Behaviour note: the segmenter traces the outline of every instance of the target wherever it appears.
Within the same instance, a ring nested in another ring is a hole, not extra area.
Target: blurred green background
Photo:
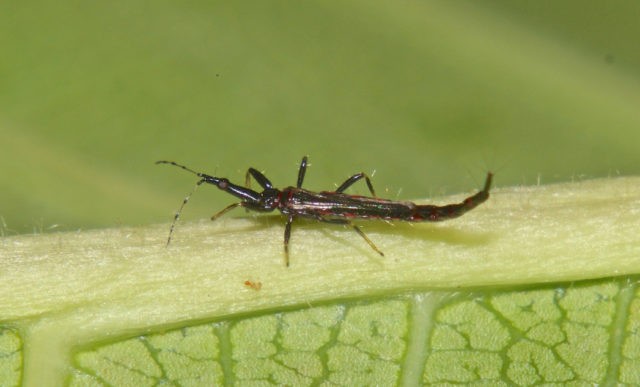
[[[307,153],[312,163],[304,186],[316,190],[330,189],[356,171],[375,172],[374,183],[382,197],[413,199],[479,188],[488,169],[497,172],[497,186],[544,183],[576,179],[640,173],[640,3],[625,1],[593,2],[445,1],[181,1],[72,1],[0,2],[0,228],[5,235],[170,221],[185,194],[194,186],[195,178],[175,168],[153,165],[159,158],[179,161],[196,169],[242,182],[249,165],[264,171],[277,187],[294,184],[300,158]],[[200,189],[185,212],[186,219],[207,217],[234,200],[215,189]]]

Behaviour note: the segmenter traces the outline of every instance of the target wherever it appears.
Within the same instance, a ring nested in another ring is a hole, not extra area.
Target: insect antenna
[[[184,207],[200,185],[207,180],[203,178],[197,182],[192,191],[184,198],[182,203],[180,207],[174,216],[174,218],[170,227],[169,235],[167,241],[167,246],[170,244],[173,232],[176,224],[180,217]],[[202,173],[197,172],[185,166],[172,161],[161,160],[156,162],[155,164],[166,164],[175,166],[194,174],[200,177],[205,177]]]
[[[170,227],[170,229],[168,237],[166,246],[169,246],[175,226],[175,225],[179,219],[184,207],[200,185],[205,182],[205,179],[200,179],[196,184],[191,192],[184,198],[182,203],[180,207],[176,213],[175,212],[174,218]]]
[[[155,164],[167,164],[175,166],[194,174],[198,176],[202,177],[202,173],[197,172],[185,166],[172,161],[160,160],[161,161],[156,161]]]

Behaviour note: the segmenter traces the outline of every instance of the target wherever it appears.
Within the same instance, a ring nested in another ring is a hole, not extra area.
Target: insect
[[[299,168],[296,186],[290,186],[281,190],[273,187],[271,181],[261,172],[253,168],[248,169],[245,176],[245,186],[240,186],[232,183],[227,179],[204,174],[172,161],[157,161],[156,164],[167,164],[175,166],[194,174],[200,178],[192,192],[185,197],[171,224],[167,245],[169,244],[176,223],[184,207],[197,187],[204,183],[215,185],[220,189],[240,199],[240,201],[227,206],[212,216],[210,220],[214,220],[236,207],[243,207],[249,210],[260,212],[270,212],[277,209],[287,217],[284,233],[284,247],[285,265],[289,267],[289,244],[293,220],[297,218],[310,218],[322,222],[349,226],[359,234],[373,250],[383,256],[383,252],[369,239],[359,227],[351,222],[352,218],[397,220],[416,222],[426,221],[433,222],[456,218],[473,209],[488,199],[493,175],[488,173],[482,190],[458,203],[441,206],[431,205],[418,205],[411,202],[396,201],[377,198],[369,176],[363,172],[352,175],[334,191],[314,192],[301,188],[307,170],[308,160],[306,155],[302,160]],[[345,190],[364,178],[372,197],[344,194]],[[250,188],[251,176],[263,188],[261,193]]]
[[[248,287],[257,291],[258,291],[262,288],[262,284],[260,281],[256,281],[246,280],[245,282],[244,280],[244,285]]]

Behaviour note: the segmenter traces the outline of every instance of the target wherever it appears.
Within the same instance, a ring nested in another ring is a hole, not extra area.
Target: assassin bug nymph
[[[170,161],[157,161],[156,164],[168,164],[181,168],[200,177],[194,189],[183,201],[171,224],[167,245],[169,244],[176,223],[185,205],[197,187],[204,183],[209,183],[240,199],[238,203],[231,204],[212,216],[212,221],[236,207],[243,207],[251,211],[266,212],[278,210],[287,217],[284,234],[284,244],[285,264],[289,267],[289,256],[288,249],[292,224],[295,218],[300,217],[309,218],[328,223],[346,225],[354,230],[380,255],[385,256],[359,227],[349,220],[354,218],[396,220],[415,222],[425,221],[432,222],[441,221],[458,217],[471,210],[487,200],[492,181],[492,173],[488,173],[482,190],[464,200],[460,203],[441,206],[431,205],[418,205],[413,203],[377,198],[369,176],[363,172],[353,175],[346,180],[334,191],[314,192],[301,188],[307,168],[307,156],[301,162],[298,173],[297,184],[280,190],[274,187],[268,178],[261,172],[253,168],[248,169],[245,178],[245,187],[236,185],[225,178],[216,177],[195,171],[183,165]],[[343,192],[360,179],[365,180],[372,197],[350,195]],[[250,177],[253,177],[262,188],[262,193],[250,189]]]

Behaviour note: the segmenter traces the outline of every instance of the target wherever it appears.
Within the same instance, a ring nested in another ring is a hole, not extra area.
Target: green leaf
[[[387,254],[380,258],[351,229],[304,222],[294,223],[291,268],[282,265],[282,218],[262,217],[179,224],[173,245],[164,248],[167,225],[2,238],[1,300],[3,369],[8,379],[34,385],[66,381],[75,385],[153,385],[166,382],[182,384],[352,384],[489,383],[637,383],[638,342],[636,332],[639,302],[635,282],[626,277],[573,283],[565,281],[636,273],[640,270],[637,209],[639,178],[616,178],[534,187],[497,189],[488,202],[458,220],[436,224],[362,223],[363,229]],[[523,289],[524,284],[539,284],[547,279],[565,284]],[[458,195],[437,201],[452,202],[461,199]],[[23,359],[23,370],[16,370],[15,364]]]
[[[380,259],[350,230],[299,222],[293,232],[291,269],[281,265],[281,218],[221,219],[219,224],[180,224],[171,249],[162,249],[167,227],[146,225],[167,221],[193,183],[191,176],[152,165],[156,159],[174,159],[202,171],[241,181],[249,165],[264,171],[278,188],[293,184],[301,155],[311,155],[305,188],[329,190],[352,173],[375,171],[374,184],[380,196],[405,199],[472,190],[487,170],[496,172],[498,187],[640,174],[638,11],[636,2],[489,2],[381,1],[229,2],[37,1],[0,3],[0,265],[0,384],[42,384],[165,381],[197,384],[326,381],[369,381],[379,369],[391,384],[482,382],[487,384],[578,383],[639,383],[637,275],[637,181],[611,180],[562,187],[517,188],[497,192],[487,204],[461,219],[440,225],[361,224],[388,258]],[[229,203],[226,195],[201,189],[183,213],[185,219],[206,217]],[[308,304],[327,313],[309,318],[303,340],[291,340],[280,322],[305,318]],[[278,352],[269,353],[231,339],[242,326],[264,346],[271,342]],[[409,317],[371,323],[343,324],[355,309],[364,316],[395,316],[403,309]],[[390,348],[375,344],[376,332],[391,322],[401,325],[388,328]],[[241,347],[262,357],[234,357]],[[276,331],[262,330],[276,319]],[[59,229],[72,233],[38,235]],[[259,360],[264,368],[243,366]],[[102,231],[77,231],[110,226]],[[390,354],[405,351],[399,360]]]

